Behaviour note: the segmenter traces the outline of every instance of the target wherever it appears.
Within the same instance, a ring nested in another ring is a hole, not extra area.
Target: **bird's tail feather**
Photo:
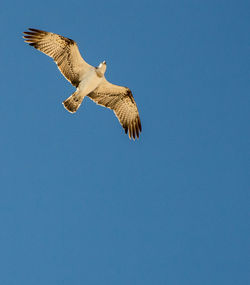
[[[80,106],[83,100],[84,96],[78,91],[76,91],[69,97],[64,101],[63,102],[64,107],[70,112],[73,113],[75,113]]]

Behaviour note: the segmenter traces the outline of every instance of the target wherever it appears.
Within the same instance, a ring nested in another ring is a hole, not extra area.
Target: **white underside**
[[[91,68],[89,72],[86,73],[79,84],[77,90],[82,94],[80,95],[84,97],[90,93],[94,90],[100,85],[103,80],[104,77],[101,77],[97,76],[95,69],[96,68]]]

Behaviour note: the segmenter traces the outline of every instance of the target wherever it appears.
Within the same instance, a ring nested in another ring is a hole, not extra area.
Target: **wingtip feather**
[[[45,31],[33,28],[28,28],[28,30],[29,30],[36,33],[44,33]]]

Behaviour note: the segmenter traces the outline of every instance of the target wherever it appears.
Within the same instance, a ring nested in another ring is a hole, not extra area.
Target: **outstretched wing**
[[[67,80],[77,87],[83,74],[88,71],[92,66],[85,62],[80,53],[77,44],[72,40],[56,34],[40,30],[30,28],[28,32],[24,32],[24,36],[25,42],[29,43],[29,45],[33,46],[37,49],[49,56],[53,58],[62,74],[64,75]]]
[[[124,87],[111,84],[104,78],[103,82],[92,92],[87,96],[91,99],[98,104],[104,106],[113,110],[119,121],[125,130],[125,133],[129,132],[129,137],[135,139],[135,137],[139,138],[139,134],[141,131],[141,124],[139,115],[136,103],[129,88]]]

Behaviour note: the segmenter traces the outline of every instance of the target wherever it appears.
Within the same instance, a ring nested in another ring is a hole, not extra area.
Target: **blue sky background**
[[[247,224],[249,216],[249,88],[249,23],[250,1],[186,1],[182,0],[158,1],[72,1],[1,1],[0,8],[1,55],[0,152],[0,284],[7,285],[129,284],[185,285],[250,284],[249,267],[249,228]],[[138,106],[142,122],[143,131],[139,141],[130,141],[111,111],[102,108],[86,98],[76,115],[69,114],[60,103],[75,91],[59,72],[52,60],[24,43],[20,34],[29,27],[60,33],[77,41],[82,54],[89,63],[96,66],[105,59],[108,63],[106,77],[113,83],[129,86],[132,90]]]

